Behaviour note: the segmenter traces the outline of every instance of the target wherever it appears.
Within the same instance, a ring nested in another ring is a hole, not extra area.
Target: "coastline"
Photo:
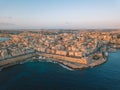
[[[5,60],[0,61],[0,70],[13,66],[14,66],[21,63],[22,62],[24,62],[28,59],[34,56],[36,56],[36,54],[34,53],[27,53],[29,54],[25,54],[14,57],[5,59]]]
[[[41,54],[39,55],[47,58],[49,58],[44,60],[44,61],[48,61],[49,60],[51,62],[58,62],[56,63],[61,64],[71,69],[75,70],[82,69],[91,68],[102,64],[106,62],[107,60],[107,58],[103,58],[99,60],[95,60],[92,62],[87,64],[83,64],[75,62],[68,61],[70,60],[67,61],[63,59],[64,58],[67,56],[61,56],[62,58],[58,58],[60,57],[56,58],[53,58],[53,56],[59,56],[57,55],[50,55],[49,57],[49,54]],[[73,58],[71,59],[75,59],[77,58]],[[71,57],[67,58],[69,59]],[[39,58],[38,60],[40,60]],[[43,60],[42,59],[42,61],[43,61]]]
[[[107,58],[103,59],[105,58],[103,58],[99,60],[93,60],[91,63],[87,62],[87,64],[81,64],[81,62],[79,62],[80,59],[63,56],[56,55],[44,54],[39,53],[39,57],[40,56],[44,57],[42,60],[42,61],[48,61],[53,63],[55,62],[64,67],[65,68],[69,68],[71,70],[75,70],[82,69],[91,68],[102,64],[106,62],[107,60]],[[10,58],[11,59],[6,59],[2,61],[0,61],[0,70],[2,70],[2,69],[17,65],[17,64],[21,64],[21,63],[26,61],[28,58],[32,58],[32,57],[38,56],[38,54],[34,53],[29,53],[25,55],[22,55]],[[35,58],[35,59],[33,58],[33,60],[40,60],[42,59],[38,58]],[[75,62],[77,61],[74,61],[74,59],[79,61]],[[84,63],[84,58],[83,61]]]

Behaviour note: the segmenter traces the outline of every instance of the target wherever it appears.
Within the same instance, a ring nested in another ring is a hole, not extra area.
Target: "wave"
[[[62,64],[59,64],[60,66],[68,70],[72,71],[74,70]]]

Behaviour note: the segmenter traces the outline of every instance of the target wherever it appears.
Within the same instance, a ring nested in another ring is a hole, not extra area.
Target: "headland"
[[[44,60],[50,60],[53,62],[57,62],[66,66],[73,69],[82,69],[99,65],[106,62],[108,57],[109,52],[114,51],[115,51],[120,48],[120,30],[48,30],[24,31],[25,30],[17,31],[7,31],[1,30],[0,33],[0,37],[3,38],[10,38],[6,40],[0,42],[0,67],[1,69],[18,64],[21,62],[26,60],[26,59],[34,57],[34,60],[42,60],[40,59],[44,57],[48,59],[41,59]]]

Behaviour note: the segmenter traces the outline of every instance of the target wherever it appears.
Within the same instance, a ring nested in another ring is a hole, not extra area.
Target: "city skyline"
[[[0,13],[1,11],[0,20],[0,29],[42,29],[69,29],[94,28],[106,29],[120,28],[120,11],[119,13],[120,7],[120,1],[118,0],[0,0]]]

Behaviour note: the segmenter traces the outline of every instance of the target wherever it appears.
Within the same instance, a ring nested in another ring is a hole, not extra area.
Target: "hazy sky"
[[[36,28],[34,29],[39,28],[120,28],[120,0],[0,0],[0,28]]]

